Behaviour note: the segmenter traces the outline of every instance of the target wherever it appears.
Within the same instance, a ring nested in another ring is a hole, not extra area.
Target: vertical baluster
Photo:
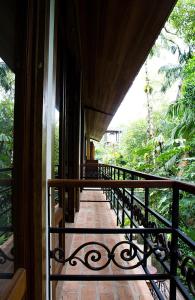
[[[110,200],[111,206],[112,208],[113,196],[113,190],[114,189],[110,188]],[[113,180],[113,168],[111,165],[110,170],[110,179]]]
[[[148,225],[148,214],[149,198],[149,188],[145,188],[145,212],[144,225],[143,223],[144,227],[146,227],[147,229]],[[144,251],[146,254],[148,247],[146,239],[148,238],[148,234],[144,234]],[[147,260],[144,261],[144,265],[146,268],[147,264]],[[144,255],[144,258],[146,258],[146,255]]]
[[[122,204],[122,227],[124,227],[125,217],[125,188],[123,188]],[[123,180],[127,179],[126,178],[126,175],[124,170],[123,172]]]
[[[172,229],[171,248],[171,253],[170,268],[170,272],[172,276],[172,278],[170,281],[170,295],[169,299],[176,299],[176,283],[174,277],[177,276],[178,253],[178,236],[176,231],[174,230],[177,229],[178,229],[179,223],[179,190],[178,188],[174,186],[173,189],[172,209],[172,213],[171,211],[172,217]]]
[[[116,213],[116,207],[115,194],[113,190],[113,207]]]
[[[130,196],[131,194],[130,201],[131,201],[130,204],[131,209],[130,214],[131,217],[130,222],[130,228],[133,228],[133,216],[134,218],[133,212],[134,198],[133,199],[134,195],[134,188],[131,188],[131,192]],[[133,236],[131,233],[130,235],[130,240],[132,243],[133,238]],[[134,180],[134,176],[132,173],[131,178],[133,180]]]
[[[119,203],[119,198],[117,194],[115,194],[115,198],[117,206],[117,227],[119,224],[119,206],[120,208]]]
[[[119,224],[119,200],[117,196],[117,227]],[[115,196],[116,198],[116,195]]]

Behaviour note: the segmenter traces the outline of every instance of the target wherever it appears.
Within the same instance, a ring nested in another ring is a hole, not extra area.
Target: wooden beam
[[[103,114],[108,115],[113,117],[114,115],[114,114],[107,112],[101,110],[94,107],[89,106],[85,105],[84,108],[88,110],[90,110]]]

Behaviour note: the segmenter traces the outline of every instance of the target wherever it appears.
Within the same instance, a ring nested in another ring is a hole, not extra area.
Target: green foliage
[[[172,13],[169,22],[170,20],[171,25],[175,28],[177,35],[181,36],[188,45],[190,45],[194,43],[195,39],[195,4],[194,0],[179,0]]]
[[[192,57],[186,64],[182,72],[183,76],[183,80],[182,85],[180,97],[178,98],[176,102],[171,105],[168,112],[169,116],[178,124],[173,132],[173,137],[177,137],[181,136],[185,138],[190,138],[194,137],[195,133],[195,125],[194,127],[195,121],[195,76],[194,78],[195,70],[195,57]]]
[[[14,103],[12,100],[8,99],[2,99],[4,100],[0,100],[0,168],[9,167],[10,167],[12,163],[13,145],[13,131],[14,111]]]
[[[4,62],[0,62],[0,168],[8,168],[12,167],[13,159],[13,137],[14,115],[14,75]],[[0,222],[0,227],[6,227],[12,223],[11,206],[12,192],[11,186],[8,190],[0,186],[0,209],[1,213]],[[4,243],[12,233],[11,232],[7,233],[1,233],[0,240],[0,245]],[[0,177],[4,179],[7,178],[11,178],[13,172],[1,172]]]
[[[15,78],[14,74],[4,62],[0,62],[0,90],[9,95],[10,96],[8,97],[13,99],[14,93],[14,88]]]
[[[13,132],[14,112],[14,78],[15,80],[14,74],[8,67],[4,62],[0,62],[0,168],[9,167],[12,165],[13,147]]]
[[[174,65],[170,64],[165,66],[160,67],[159,72],[159,74],[165,74],[164,81],[161,87],[161,92],[164,93],[166,92],[168,88],[170,88],[173,83],[179,78],[180,78],[181,74],[182,67],[179,65]]]

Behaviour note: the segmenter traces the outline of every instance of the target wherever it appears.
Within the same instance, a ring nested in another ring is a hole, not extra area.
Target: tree
[[[188,46],[193,49],[195,45],[194,46],[195,36],[195,4],[193,0],[179,0],[176,5],[169,19],[169,21],[174,29],[175,29],[175,34],[176,34],[181,37]]]
[[[13,147],[13,134],[14,114],[14,74],[8,67],[4,62],[0,62],[0,168],[9,167],[12,165]]]
[[[15,76],[13,72],[9,68],[3,61],[0,61],[0,90],[1,94],[5,94],[10,98],[13,100],[14,98],[14,92]]]
[[[183,74],[183,81],[181,90],[181,94],[177,101],[170,106],[169,110],[169,114],[173,120],[175,118],[178,122],[178,124],[173,132],[175,137],[177,137],[181,136],[185,138],[189,138],[194,136],[195,134],[195,125],[194,127],[195,121],[195,80],[194,76],[195,72],[195,56],[188,61],[182,72]]]
[[[148,73],[148,66],[147,61],[146,59],[145,66],[145,78],[146,84],[144,89],[145,95],[146,93],[147,105],[147,133],[148,141],[154,137],[153,127],[152,114],[152,105],[151,101],[152,93],[153,89],[151,84],[150,81]]]
[[[183,69],[190,59],[194,56],[195,44],[195,5],[193,0],[179,0],[176,5],[169,19],[160,35],[161,45],[172,53],[177,54],[178,58],[178,64],[172,64],[166,65],[161,67],[159,71],[160,72],[165,74],[164,81],[162,85],[162,91],[166,91],[176,80],[180,79],[180,82],[178,91],[178,95],[177,100],[180,96],[180,92],[183,80]]]
[[[13,131],[14,111],[14,103],[12,100],[8,99],[3,99],[5,100],[0,100],[0,168],[9,167],[12,165],[13,139]]]

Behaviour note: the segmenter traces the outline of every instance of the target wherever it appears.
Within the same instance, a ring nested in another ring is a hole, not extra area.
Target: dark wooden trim
[[[103,187],[120,188],[144,188],[148,187],[155,188],[159,187],[160,188],[172,188],[175,181],[171,180],[86,180],[66,179],[59,179],[51,180],[53,179],[49,180],[48,181],[48,186],[51,187],[65,187],[69,188],[84,187],[100,187],[105,188]]]

